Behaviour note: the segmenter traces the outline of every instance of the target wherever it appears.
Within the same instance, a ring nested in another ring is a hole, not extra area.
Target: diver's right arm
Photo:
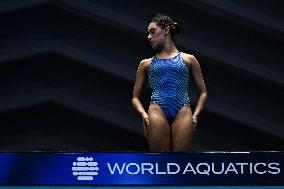
[[[148,116],[148,115],[145,110],[139,99],[140,97],[143,86],[143,85],[145,78],[146,73],[147,75],[147,68],[150,62],[149,63],[149,59],[145,59],[141,61],[138,67],[136,75],[136,80],[134,86],[133,93],[132,104],[135,110],[139,112],[146,123],[149,125]]]

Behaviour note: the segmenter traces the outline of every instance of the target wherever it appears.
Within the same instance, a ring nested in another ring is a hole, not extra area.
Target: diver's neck
[[[166,56],[170,56],[172,54],[177,53],[179,52],[172,40],[170,40],[165,44],[163,49],[161,49],[161,51],[156,54],[159,55],[161,57]]]

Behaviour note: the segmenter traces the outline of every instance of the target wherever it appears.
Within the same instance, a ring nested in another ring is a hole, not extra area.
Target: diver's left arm
[[[191,72],[192,74],[196,85],[198,89],[200,94],[199,99],[198,101],[192,117],[194,122],[197,122],[198,115],[199,115],[205,104],[207,97],[207,92],[204,80],[203,79],[201,69],[199,64],[197,60],[194,56],[190,55],[189,60],[190,58]]]

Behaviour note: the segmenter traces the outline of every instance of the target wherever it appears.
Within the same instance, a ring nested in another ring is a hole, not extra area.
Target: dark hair
[[[159,26],[164,29],[165,27],[169,26],[172,39],[174,39],[174,36],[179,33],[180,33],[180,25],[176,22],[170,17],[163,14],[158,14],[150,21],[153,22],[154,22]]]

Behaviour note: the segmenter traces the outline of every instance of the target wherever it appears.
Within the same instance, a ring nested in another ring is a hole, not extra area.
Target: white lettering
[[[279,174],[280,172],[280,167],[279,169],[280,164],[275,162],[271,163],[269,163],[268,166],[270,169],[275,170],[277,171],[275,172],[269,170],[268,172],[272,174]],[[271,165],[275,165],[278,167],[273,166]]]
[[[157,174],[166,174],[166,172],[159,172],[159,167],[158,163],[155,163],[156,173]]]
[[[229,171],[234,171],[237,175],[238,173],[233,163],[230,163],[225,172],[226,175]],[[231,167],[232,167],[232,168],[231,169]]]
[[[247,163],[236,163],[236,165],[240,165],[241,167],[241,174],[244,174],[244,167],[242,166],[247,165],[249,164]]]
[[[134,163],[130,163],[126,166],[126,170],[128,174],[138,174],[136,173],[140,172],[140,166],[138,164]],[[132,166],[136,167],[136,171],[132,172],[131,172],[129,168],[130,166],[134,167]]]
[[[196,174],[196,172],[192,166],[191,162],[190,164],[189,162],[183,172],[184,175],[186,172],[194,172],[192,173]],[[189,168],[190,168],[190,169],[189,170]]]
[[[145,174],[145,171],[147,171],[151,174],[154,174],[152,170],[153,170],[154,166],[152,163],[142,163],[141,166],[142,174]],[[149,168],[145,167],[147,166],[151,166]]]
[[[167,163],[167,173],[170,174],[177,174],[180,170],[180,166],[178,164],[174,163]],[[170,170],[170,166],[175,166],[176,167],[176,171],[172,171]]]
[[[252,174],[252,163],[249,163],[250,167],[250,174]]]
[[[222,174],[224,170],[224,163],[220,164],[222,165],[221,171],[219,172],[215,171],[215,163],[212,163],[212,172],[215,174]]]
[[[197,172],[200,174],[204,174],[209,175],[210,169],[210,165],[209,165],[206,163],[199,163],[196,168]],[[199,167],[200,167],[203,166],[207,167],[207,171],[206,169],[203,169],[203,171],[200,171]]]
[[[257,170],[257,166],[260,165],[266,166],[266,164],[264,163],[256,163],[254,166],[254,171],[258,174],[264,174],[268,171],[265,170],[261,172]]]
[[[110,172],[112,174],[114,174],[116,170],[117,169],[119,173],[119,174],[123,174],[124,169],[125,165],[125,163],[123,163],[123,165],[121,169],[120,168],[118,164],[119,163],[115,163],[113,170],[108,162],[107,164]]]

